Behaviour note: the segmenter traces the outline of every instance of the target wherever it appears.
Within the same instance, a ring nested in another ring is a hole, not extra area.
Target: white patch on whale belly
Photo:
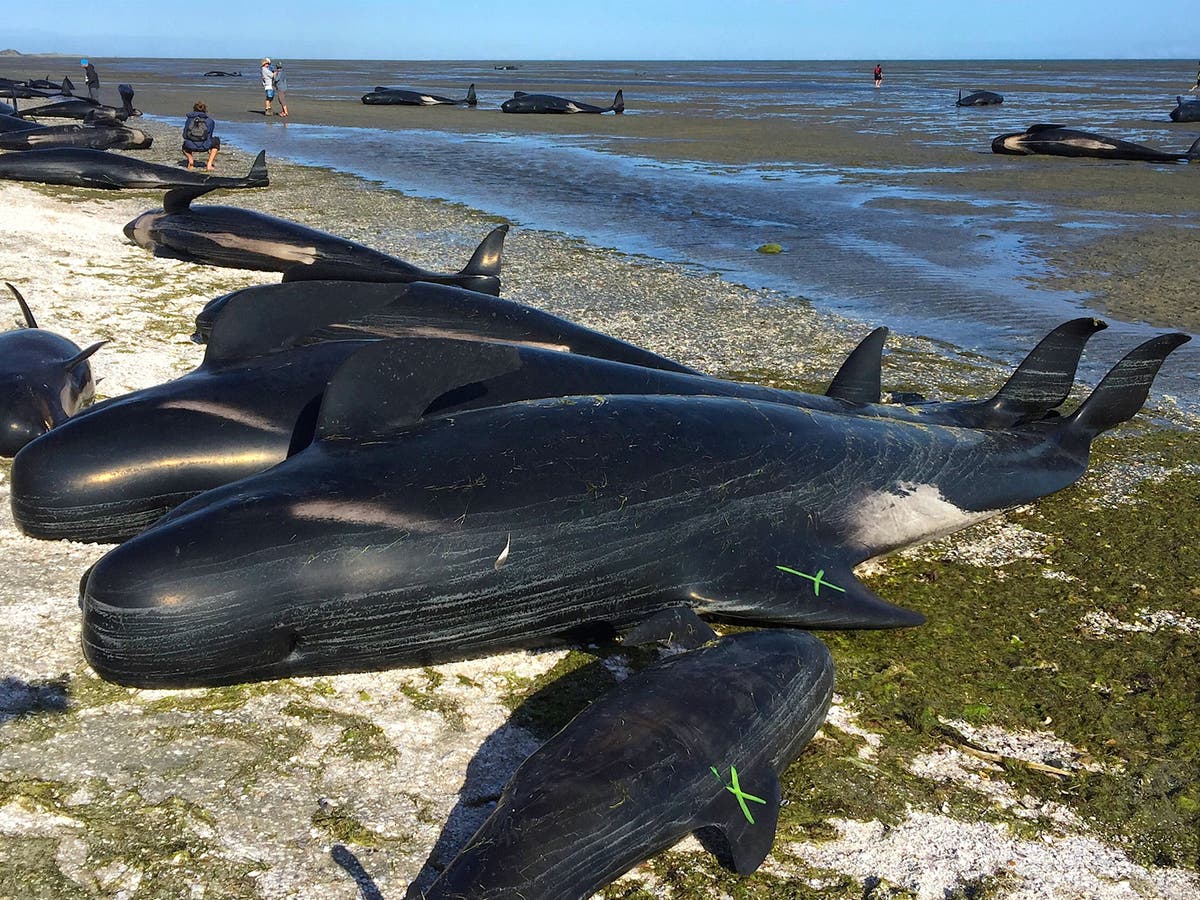
[[[420,102],[425,105],[436,105],[438,101],[431,96],[425,95],[420,96]]]
[[[969,511],[958,507],[944,497],[937,485],[927,484],[901,483],[894,490],[871,492],[859,498],[851,518],[851,535],[864,546],[884,552],[905,547],[916,542],[943,536],[998,514],[1002,510]]]
[[[1112,144],[1091,139],[1068,139],[1064,141],[1065,144],[1083,149],[1099,151],[1100,150],[1109,150],[1113,149]]]
[[[566,108],[567,112],[572,113],[577,113],[583,111],[573,102],[568,103]]]
[[[317,261],[316,248],[290,245],[277,241],[251,238],[241,235],[227,233],[213,232],[205,235],[212,243],[222,247],[240,250],[284,261],[310,265]]]

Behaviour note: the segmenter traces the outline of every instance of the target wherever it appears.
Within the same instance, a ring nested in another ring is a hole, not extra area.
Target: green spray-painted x
[[[777,565],[777,569],[786,573],[795,575],[809,580],[813,582],[814,596],[819,596],[820,589],[822,585],[828,587],[837,591],[845,593],[845,589],[823,579],[824,575],[824,569],[818,570],[815,576],[786,567]]]
[[[755,822],[745,801],[750,800],[764,805],[768,802],[761,798],[744,792],[740,786],[736,767],[730,766],[731,785],[726,785],[718,770],[714,767],[709,767],[714,775],[728,791],[734,794],[748,822],[753,825]]]

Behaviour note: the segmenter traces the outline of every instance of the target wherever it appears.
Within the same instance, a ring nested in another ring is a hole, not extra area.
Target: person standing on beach
[[[183,129],[183,140],[182,149],[187,160],[187,169],[194,169],[194,153],[208,151],[206,170],[213,171],[215,159],[220,148],[220,139],[214,135],[215,120],[208,116],[206,104],[199,101],[194,104],[192,112],[187,115]]]
[[[86,58],[82,58],[79,63],[85,72],[85,81],[88,91],[90,99],[97,101],[99,100],[98,94],[100,85],[100,81],[95,66]]]
[[[1200,86],[1200,71],[1198,71],[1196,78],[1196,82],[1194,86],[1188,90],[1190,92],[1195,92]],[[1198,68],[1200,68],[1200,63],[1198,63]]]
[[[262,82],[265,94],[264,115],[268,116],[272,115],[272,101],[275,95],[274,84],[274,72],[271,66],[271,62],[270,58],[264,57],[261,64],[261,72]]]
[[[277,61],[274,65],[273,87],[281,108],[279,115],[282,117],[288,117],[288,112],[286,99],[287,89],[286,75],[284,71],[284,64]]]
[[[880,88],[883,80],[883,71],[881,65],[877,63],[874,69],[873,78],[874,76],[874,88]]]

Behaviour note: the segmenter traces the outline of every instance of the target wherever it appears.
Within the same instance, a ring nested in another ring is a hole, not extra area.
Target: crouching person
[[[194,153],[208,151],[207,162],[205,168],[210,171],[214,169],[214,162],[220,147],[220,139],[214,135],[215,121],[207,113],[206,103],[198,101],[193,105],[193,111],[188,114],[183,129],[183,140],[182,149],[187,160],[187,169],[194,169]]]

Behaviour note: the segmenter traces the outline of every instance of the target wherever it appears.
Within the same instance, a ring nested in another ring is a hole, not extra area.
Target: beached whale
[[[26,152],[0,156],[0,179],[5,179],[103,189],[175,188],[190,186],[204,189],[266,187],[269,183],[264,151],[259,153],[245,177],[222,177],[149,162],[144,160],[99,150],[76,148],[57,148],[53,149],[33,149]],[[22,131],[20,135],[37,134]]]
[[[618,90],[611,105],[606,108],[578,101],[545,94],[535,94],[516,91],[511,99],[505,101],[500,107],[504,113],[541,113],[558,114],[581,113],[603,113],[611,111],[621,115],[625,109],[622,90]]]
[[[1200,99],[1186,99],[1181,96],[1177,96],[1177,105],[1169,114],[1170,119],[1174,122],[1200,122]]]
[[[477,106],[477,98],[474,83],[469,85],[465,98],[457,100],[429,93],[377,86],[374,91],[363,95],[361,99],[363,104],[374,105],[411,105],[420,106],[443,105],[464,105],[472,107]]]
[[[24,82],[28,87],[36,89],[52,91],[57,91],[61,89],[62,93],[69,94],[74,90],[74,86],[69,77],[65,77],[61,82],[56,82],[47,77],[43,79],[31,79]]]
[[[407,282],[420,281],[455,285],[495,295],[499,295],[502,246],[508,225],[497,226],[484,238],[465,267],[457,273],[433,273],[355,242],[284,219],[241,208],[225,206],[191,206],[193,200],[211,190],[201,187],[176,189],[165,194],[163,208],[141,214],[125,226],[124,233],[130,240],[160,256],[225,267],[285,272],[288,280],[350,280]]]
[[[774,842],[782,794],[780,777],[824,722],[834,687],[834,664],[827,648],[809,633],[784,629],[736,634],[654,664],[621,683],[582,712],[527,759],[507,783],[492,814],[431,886],[408,897],[418,900],[585,900],[624,872],[694,832],[739,874],[751,874],[763,863]]]
[[[12,457],[29,442],[65,421],[92,402],[94,395],[94,380],[88,360],[104,343],[99,342],[83,350],[66,338],[39,328],[25,300],[13,285],[7,284],[22,310],[26,327],[0,333],[0,456]]]
[[[0,135],[8,134],[17,132],[37,130],[46,127],[38,123],[5,113],[0,113]]]
[[[11,150],[59,149],[72,148],[98,151],[118,149],[149,149],[154,140],[142,130],[128,127],[115,120],[108,123],[41,126],[31,122],[26,123],[31,127],[7,132],[0,125],[0,149]]]
[[[1168,153],[1127,141],[1073,129],[1057,124],[1039,124],[1031,126],[1025,131],[1000,135],[992,141],[992,151],[999,154],[1022,155],[1042,154],[1060,156],[1155,162],[1193,161],[1200,158],[1200,139],[1196,140],[1185,153]]]
[[[23,532],[40,538],[113,543],[125,540],[192,495],[263,470],[312,442],[317,408],[331,376],[351,355],[363,389],[376,399],[354,430],[390,433],[417,420],[516,401],[567,395],[639,393],[744,397],[855,415],[998,428],[1041,419],[1066,398],[1083,342],[1046,352],[1065,325],[1041,343],[997,395],[985,401],[929,403],[917,408],[865,402],[855,384],[878,380],[879,358],[871,337],[846,360],[825,397],[714,379],[633,346],[534,309],[461,289],[423,284],[402,287],[305,283],[252,288],[232,294],[218,309],[217,330],[201,367],[182,378],[104,402],[25,451],[14,463],[11,494],[14,519]],[[334,322],[328,292],[350,287],[357,309],[340,303],[344,317]],[[315,341],[357,341],[381,340],[369,350],[359,345],[311,353]],[[353,380],[350,368],[338,373],[343,383]]]
[[[981,106],[989,106],[1002,104],[1004,99],[1002,95],[989,91],[976,91],[964,96],[960,89],[956,103],[956,106],[962,107]]]
[[[203,73],[203,77],[242,77],[242,72],[230,72],[219,70],[211,70]]]
[[[770,402],[709,396],[605,395],[520,402],[418,421],[388,434],[357,429],[387,390],[365,386],[351,359],[326,388],[313,444],[266,472],[194,497],[96,563],[82,588],[84,653],[104,679],[145,687],[184,687],[431,663],[514,648],[609,635],[681,606],[730,619],[805,627],[878,628],[920,624],[922,615],[889,605],[856,579],[852,568],[869,558],[956,530],[1070,485],[1084,473],[1093,438],[1139,411],[1162,360],[1188,337],[1165,334],[1125,356],[1072,416],[1008,431],[973,430],[817,411]]]
[[[24,533],[44,539],[115,543],[129,538],[189,497],[269,468],[312,441],[317,411],[328,382],[344,361],[368,344],[393,335],[408,335],[417,345],[408,361],[415,371],[407,387],[380,371],[379,390],[407,390],[417,404],[417,394],[439,396],[428,379],[455,362],[438,354],[465,342],[411,337],[415,334],[448,333],[464,338],[483,335],[515,343],[558,347],[556,355],[580,360],[582,353],[629,362],[628,369],[649,373],[648,365],[690,371],[644,350],[545,313],[468,290],[430,284],[372,285],[304,283],[251,288],[231,294],[221,307],[201,366],[178,379],[102,402],[21,453],[13,463],[11,499],[14,519]],[[354,291],[354,316],[347,317],[351,303],[329,304],[330,294],[344,288]],[[466,396],[457,405],[486,405],[486,398]],[[383,417],[396,407],[391,403],[379,410]]]
[[[129,84],[122,84],[117,87],[122,100],[122,107],[118,108],[107,106],[89,98],[75,97],[21,110],[17,115],[28,118],[45,118],[49,117],[83,119],[95,118],[124,120],[143,115],[131,105],[135,93]]]

